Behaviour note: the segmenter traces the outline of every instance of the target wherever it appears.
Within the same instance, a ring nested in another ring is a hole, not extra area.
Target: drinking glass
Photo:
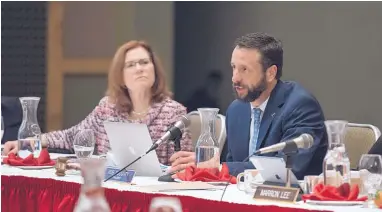
[[[179,199],[174,197],[157,197],[153,198],[150,205],[149,212],[181,212],[182,210],[182,208],[181,203]]]
[[[361,157],[358,168],[359,168],[362,182],[364,188],[368,195],[368,199],[366,203],[365,201],[364,207],[367,208],[374,208],[376,207],[374,203],[375,195],[377,190],[380,186],[382,181],[382,159],[380,155],[369,154],[365,154],[361,156]]]
[[[85,130],[80,130],[76,135],[74,140],[73,147],[76,155],[79,160],[89,158],[92,156],[94,150],[95,144],[95,136],[93,130],[87,129],[83,129]]]
[[[322,183],[323,183],[324,179],[323,176],[308,175],[304,177],[304,183],[302,187],[305,194],[312,194],[316,185]]]

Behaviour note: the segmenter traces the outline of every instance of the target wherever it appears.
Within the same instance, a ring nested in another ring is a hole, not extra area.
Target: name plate
[[[123,171],[111,178],[110,180],[122,182],[131,183],[135,175],[135,171],[133,170],[129,170],[127,171]],[[109,178],[111,176],[119,171],[120,169],[113,167],[106,167],[105,175],[105,179]]]
[[[276,201],[281,202],[285,202],[294,203],[296,200],[299,193],[299,189],[295,188],[288,188],[284,187],[274,186],[259,185],[256,189],[254,196],[254,199],[259,200]]]

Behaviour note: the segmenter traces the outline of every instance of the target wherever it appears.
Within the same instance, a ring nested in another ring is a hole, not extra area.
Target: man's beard
[[[266,90],[267,86],[266,81],[264,76],[257,87],[250,87],[246,85],[243,85],[239,83],[235,83],[233,84],[233,88],[236,98],[243,101],[248,102],[252,102],[259,98],[262,93]],[[247,89],[248,93],[243,97],[240,97],[235,88],[235,86],[239,86],[245,89]]]

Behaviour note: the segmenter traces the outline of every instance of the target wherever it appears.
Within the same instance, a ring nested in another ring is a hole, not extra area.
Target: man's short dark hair
[[[261,63],[263,67],[264,71],[268,68],[273,65],[277,65],[277,70],[276,79],[280,79],[282,75],[283,57],[283,49],[281,41],[270,35],[265,33],[259,32],[254,33],[250,33],[236,39],[235,42],[235,47],[243,48],[254,49],[258,50],[261,54],[262,58],[261,59]]]

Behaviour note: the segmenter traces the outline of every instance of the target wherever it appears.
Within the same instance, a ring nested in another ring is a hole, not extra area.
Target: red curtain
[[[80,184],[49,179],[37,178],[32,178],[21,176],[1,176],[2,192],[1,212],[27,212],[31,211],[42,212],[72,212],[74,208],[79,195],[80,188]],[[206,211],[217,211],[222,212],[227,211],[244,211],[271,212],[275,211],[280,212],[314,212],[314,210],[309,210],[290,208],[283,208],[275,206],[266,206],[248,205],[231,203],[214,201],[184,196],[177,196],[180,200],[183,208],[183,212]],[[152,198],[159,196],[167,196],[160,194],[151,194],[138,192],[124,191],[120,191],[113,189],[105,189],[105,195],[112,211],[120,212],[124,211],[141,212],[147,212]]]

